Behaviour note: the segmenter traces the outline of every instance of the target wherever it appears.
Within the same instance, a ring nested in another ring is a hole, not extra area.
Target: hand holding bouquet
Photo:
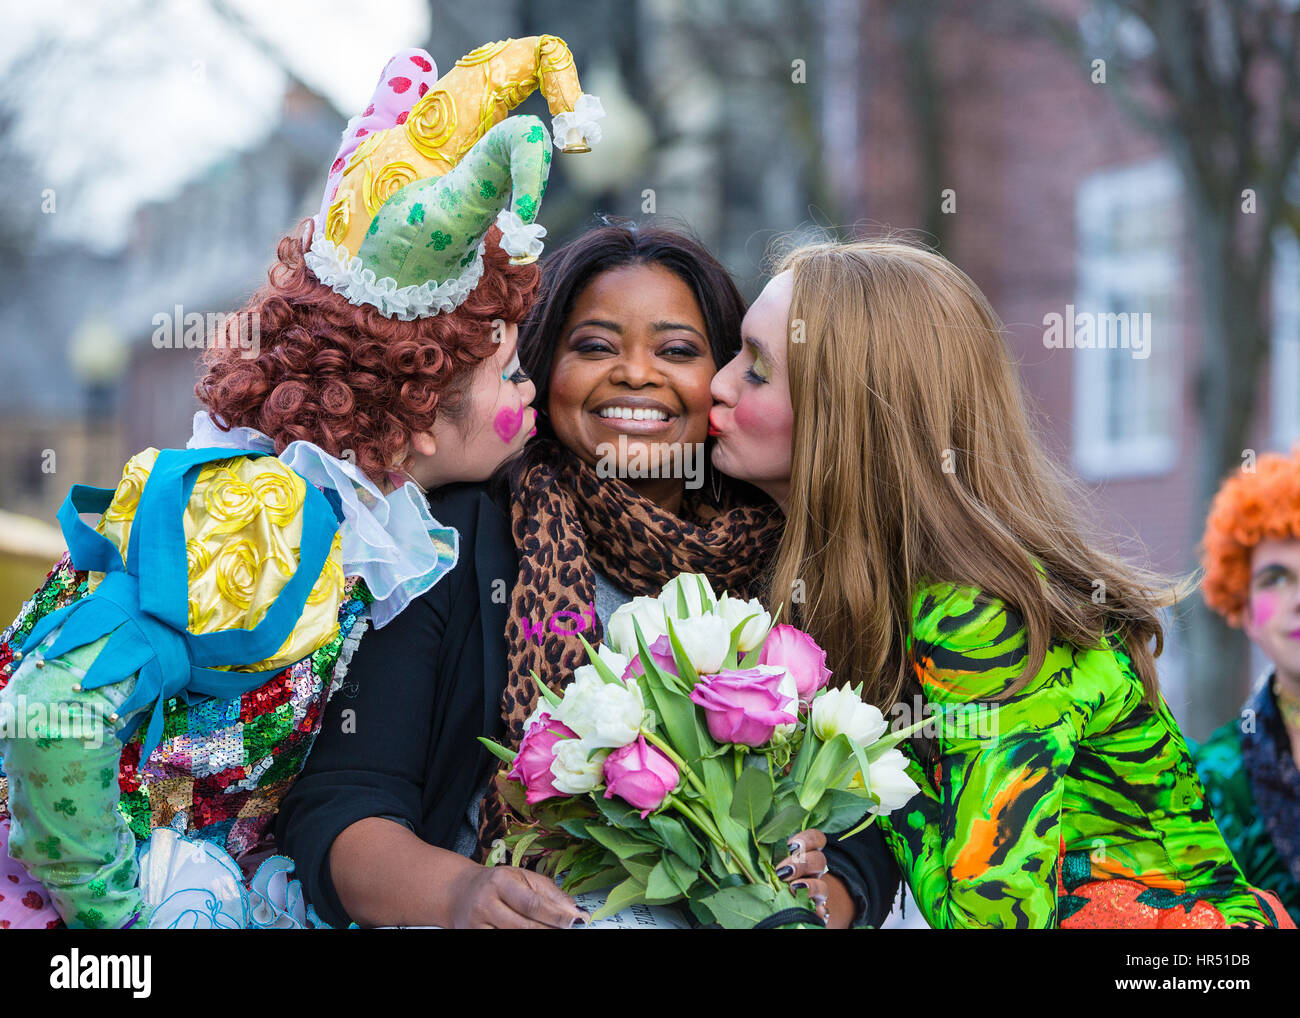
[[[614,612],[598,652],[585,643],[591,663],[578,668],[561,697],[537,681],[544,695],[516,754],[483,740],[511,769],[498,775],[498,787],[518,818],[494,857],[535,864],[542,872],[561,875],[570,894],[614,886],[596,919],[640,903],[659,905],[685,901],[699,921],[743,929],[786,909],[808,909],[807,892],[791,890],[776,874],[774,863],[792,834],[811,827],[846,837],[905,803],[918,789],[905,772],[906,758],[895,746],[917,726],[889,734],[880,710],[861,701],[859,691],[827,688],[826,654],[808,635],[790,625],[777,625],[758,601],[715,596],[705,576],[682,573],[667,584],[658,598],[637,597]]]

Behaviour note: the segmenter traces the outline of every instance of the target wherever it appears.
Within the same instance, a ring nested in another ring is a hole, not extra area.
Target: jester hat
[[[539,87],[548,104],[561,152],[585,152],[600,139],[600,100],[581,91],[571,53],[562,40],[549,35],[489,43],[464,56],[441,78],[429,53],[419,49],[402,50],[387,62],[369,106],[349,123],[331,170],[306,261],[319,280],[355,304],[372,304],[387,316],[406,321],[453,310],[466,300],[482,276],[486,234],[494,223],[502,229],[502,247],[516,265],[536,260],[546,231],[535,221],[551,163],[551,139],[538,117],[507,114]]]

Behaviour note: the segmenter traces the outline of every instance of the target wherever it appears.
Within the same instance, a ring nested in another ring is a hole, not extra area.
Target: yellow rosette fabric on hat
[[[235,457],[203,466],[185,509],[184,522],[188,563],[189,631],[198,634],[256,626],[292,575],[298,562],[302,532],[301,512],[307,484],[298,474],[273,457]],[[341,534],[336,532],[330,554],[293,631],[274,655],[258,662],[229,669],[236,671],[258,671],[289,666],[330,642],[338,631],[337,615],[346,583],[341,563]],[[150,448],[131,458],[98,529],[125,557],[136,504],[160,451]],[[87,585],[92,593],[105,575],[91,571]]]

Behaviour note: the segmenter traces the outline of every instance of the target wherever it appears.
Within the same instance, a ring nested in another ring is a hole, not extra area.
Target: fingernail
[[[786,865],[779,868],[776,872],[777,878],[784,879],[794,873],[794,867],[790,865]]]
[[[792,889],[798,888],[802,888],[806,890],[808,887],[807,883],[803,881],[796,881],[789,884]]]
[[[796,839],[788,841],[788,848],[791,853],[798,853],[802,851],[802,842]]]
[[[574,918],[571,922],[569,928],[573,929],[586,927],[589,923],[590,917],[584,914]]]

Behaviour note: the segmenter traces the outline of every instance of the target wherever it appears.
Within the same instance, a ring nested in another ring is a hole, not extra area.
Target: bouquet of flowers
[[[578,669],[561,696],[537,681],[544,695],[516,753],[482,740],[506,764],[496,783],[517,818],[490,860],[530,865],[563,879],[563,888],[573,894],[613,886],[595,920],[638,904],[686,903],[700,923],[745,929],[788,909],[810,910],[806,890],[793,891],[775,872],[789,836],[809,827],[847,837],[905,803],[919,789],[905,773],[906,759],[896,745],[918,726],[886,734],[888,726],[878,709],[861,701],[860,690],[827,688],[826,654],[808,635],[790,625],[778,625],[758,601],[715,595],[705,576],[681,573],[656,597],[636,597],[610,617],[604,644]]]

